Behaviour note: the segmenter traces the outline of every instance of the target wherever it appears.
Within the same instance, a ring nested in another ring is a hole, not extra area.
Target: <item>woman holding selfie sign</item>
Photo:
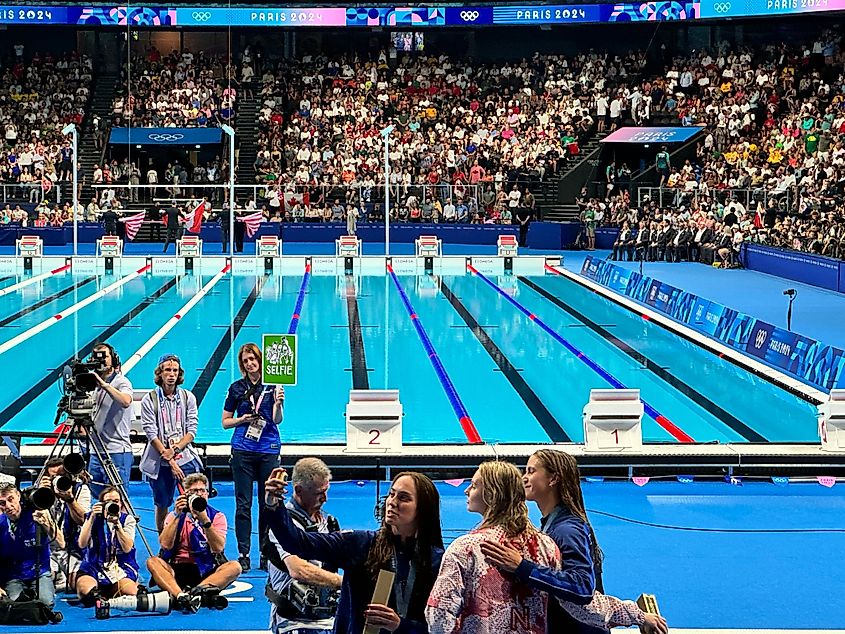
[[[248,343],[241,346],[238,353],[238,363],[242,378],[230,385],[222,414],[222,425],[224,429],[235,429],[231,440],[232,456],[231,461],[236,502],[235,529],[239,553],[239,562],[244,572],[250,569],[250,554],[252,526],[251,515],[253,492],[253,482],[258,482],[260,488],[279,464],[280,438],[278,427],[282,423],[284,412],[284,388],[280,386],[265,385],[262,381],[262,352],[256,344]],[[266,513],[262,507],[259,511],[259,538],[262,545],[267,535]]]

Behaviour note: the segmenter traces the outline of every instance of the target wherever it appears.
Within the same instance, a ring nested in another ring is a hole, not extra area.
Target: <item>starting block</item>
[[[202,258],[202,247],[203,241],[197,236],[185,236],[176,241],[176,248],[177,258],[184,257],[184,269],[186,273],[194,272],[194,258]]]
[[[402,420],[403,412],[398,390],[350,390],[350,399],[346,408],[347,453],[396,453],[402,451]]]
[[[585,451],[618,452],[642,452],[642,419],[644,412],[644,406],[640,398],[640,391],[636,389],[593,389],[590,393],[590,399],[583,409]]]
[[[415,241],[416,255],[419,257],[442,257],[442,240],[434,236],[420,236]]]
[[[123,241],[116,236],[103,236],[96,241],[96,253],[97,257],[122,257]]]
[[[279,237],[267,235],[269,236],[261,236],[256,242],[256,257],[278,257],[282,255],[282,244]]]
[[[16,240],[16,257],[43,257],[43,242],[42,238],[38,236],[25,235]]]
[[[357,236],[349,235],[342,236],[336,240],[336,257],[361,257],[361,241]]]
[[[516,236],[509,234],[503,234],[498,237],[497,242],[497,253],[499,257],[516,257],[518,253],[518,242]]]

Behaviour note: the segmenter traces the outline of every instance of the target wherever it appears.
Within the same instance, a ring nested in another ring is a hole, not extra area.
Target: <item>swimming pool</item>
[[[344,410],[351,388],[398,388],[404,408],[404,443],[467,443],[473,428],[482,442],[583,442],[581,412],[591,389],[619,385],[638,389],[652,414],[642,419],[645,442],[817,442],[815,406],[560,276],[422,275],[371,276],[319,275],[223,275],[195,305],[162,334],[163,326],[212,279],[211,275],[160,276],[141,273],[115,288],[120,276],[58,274],[0,297],[0,361],[6,369],[0,423],[4,431],[52,431],[62,366],[79,351],[87,353],[96,341],[108,340],[125,361],[142,348],[127,374],[136,389],[151,387],[155,361],[165,352],[180,354],[185,370],[185,387],[194,390],[200,405],[198,442],[226,443],[230,436],[219,423],[226,388],[238,375],[235,353],[241,344],[259,340],[262,333],[287,332],[300,294],[302,303],[296,332],[299,336],[299,385],[288,389],[282,436],[285,443],[342,443],[345,439]],[[0,279],[0,292],[21,279]],[[472,424],[468,427],[455,404],[456,397]]]

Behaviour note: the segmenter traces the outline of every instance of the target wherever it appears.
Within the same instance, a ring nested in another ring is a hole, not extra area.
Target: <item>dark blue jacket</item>
[[[552,598],[549,603],[548,624],[547,631],[556,634],[599,634],[607,631],[582,624],[569,615],[554,598],[585,606],[590,601],[597,588],[597,576],[591,554],[589,529],[586,523],[568,510],[565,506],[561,505],[550,515],[541,520],[541,529],[555,541],[561,553],[562,564],[560,570],[553,570],[524,559],[517,569],[516,576],[522,581],[533,588],[549,593]]]
[[[306,560],[318,560],[329,566],[342,568],[344,572],[340,598],[333,631],[337,634],[362,634],[365,622],[363,613],[372,598],[375,581],[365,565],[370,548],[376,536],[376,531],[343,531],[325,534],[304,531],[296,527],[283,504],[274,510],[267,510],[267,522],[283,549]],[[396,634],[426,634],[428,630],[424,615],[425,605],[440,567],[443,552],[442,548],[432,547],[430,583],[420,583],[418,574],[409,605],[407,617],[402,619]],[[406,579],[413,548],[403,548],[397,543],[397,568],[394,586]],[[395,599],[391,597],[389,605],[395,609]]]
[[[50,538],[43,529],[34,520],[32,510],[24,507],[13,531],[8,515],[0,514],[0,557],[3,561],[3,571],[0,575],[5,581],[14,580],[32,581],[39,576],[50,573]],[[40,529],[40,546],[38,533]]]

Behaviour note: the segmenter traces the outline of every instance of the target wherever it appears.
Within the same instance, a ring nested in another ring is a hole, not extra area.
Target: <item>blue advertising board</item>
[[[773,325],[666,283],[599,259],[588,256],[582,265],[581,274],[621,294],[645,304],[674,319],[737,350],[750,355],[812,386],[825,391],[838,387],[845,387],[845,351]]]

